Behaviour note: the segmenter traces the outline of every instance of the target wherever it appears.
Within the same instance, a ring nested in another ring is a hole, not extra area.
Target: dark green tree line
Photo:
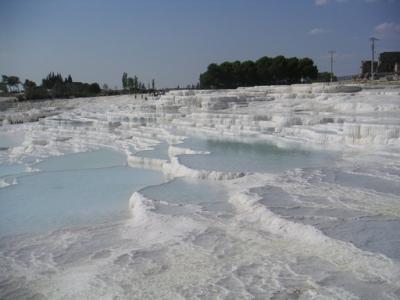
[[[210,64],[205,72],[200,75],[200,84],[201,88],[214,88],[218,89],[225,88],[236,88],[240,86],[271,85],[276,84],[288,84],[299,83],[303,81],[308,81],[316,79],[318,75],[318,70],[311,59],[307,58],[298,59],[297,57],[287,58],[283,56],[279,56],[272,58],[265,56],[254,62],[249,60],[242,62],[238,61],[232,62],[225,62],[219,65],[214,63]]]
[[[21,83],[18,77],[2,75],[2,80],[0,86],[4,93],[15,92],[20,92],[20,86],[22,85],[24,94],[17,96],[21,99],[40,99],[59,98],[80,97],[97,96],[101,91],[100,86],[96,83],[91,84],[73,81],[71,75],[68,75],[64,80],[60,73],[51,72],[46,77],[42,79],[42,84],[38,87],[35,82],[28,79],[23,83]]]

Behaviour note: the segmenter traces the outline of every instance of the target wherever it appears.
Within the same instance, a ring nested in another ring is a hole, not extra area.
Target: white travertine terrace
[[[138,298],[201,299],[207,298],[286,299],[400,299],[400,171],[400,85],[306,84],[305,85],[248,87],[231,90],[176,90],[148,100],[131,95],[25,103],[0,112],[0,134],[22,136],[20,145],[0,151],[0,161],[20,162],[27,158],[37,159],[106,147],[126,153],[129,166],[160,170],[171,180],[182,179],[197,182],[211,182],[227,190],[226,204],[232,210],[208,211],[198,203],[174,203],[146,196],[144,191],[135,192],[127,202],[132,217],[123,224],[63,231],[10,243],[0,253],[0,267],[15,272],[8,277],[0,276],[0,283],[11,296],[23,282],[30,290],[48,298],[127,298],[130,294]],[[243,142],[266,142],[290,149],[337,150],[337,156],[327,165],[290,169],[283,172],[228,172],[189,167],[182,162],[181,156],[209,155],[209,152],[181,146],[187,136]],[[165,154],[156,157],[143,155],[143,151],[154,149],[162,143],[166,144]],[[0,180],[0,190],[11,184]],[[20,252],[21,246],[28,253],[26,260]],[[162,207],[173,214],[161,213]]]

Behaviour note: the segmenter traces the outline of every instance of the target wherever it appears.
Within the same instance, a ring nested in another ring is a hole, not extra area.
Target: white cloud
[[[317,28],[319,27],[311,29],[308,33],[310,35],[319,35],[329,33],[330,31],[323,28]]]
[[[320,6],[324,6],[329,4],[333,1],[334,2],[345,2],[348,0],[315,0],[315,5]]]
[[[391,38],[396,37],[400,38],[400,25],[399,23],[389,22],[385,22],[378,25],[374,28],[374,34],[381,38]]]

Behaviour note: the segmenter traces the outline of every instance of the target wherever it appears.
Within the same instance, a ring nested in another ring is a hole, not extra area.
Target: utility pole
[[[330,81],[332,84],[333,80],[333,62],[334,54],[337,52],[332,50],[328,52],[330,55]]]
[[[374,65],[375,49],[375,41],[379,40],[378,39],[374,37],[372,37],[370,38],[371,44],[372,55],[371,64],[371,80],[374,80]]]

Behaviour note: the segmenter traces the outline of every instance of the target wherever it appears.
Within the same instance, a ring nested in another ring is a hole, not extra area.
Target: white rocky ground
[[[400,299],[400,86],[313,85],[240,88],[236,90],[202,91],[172,91],[158,99],[144,100],[126,96],[28,103],[0,112],[0,134],[21,136],[22,144],[0,150],[0,161],[21,161],[28,158],[40,159],[44,157],[107,147],[126,153],[129,164],[163,171],[171,179],[179,177],[200,182],[214,180],[228,192],[225,211],[210,212],[196,205],[174,205],[162,199],[152,199],[139,192],[132,195],[129,203],[133,217],[125,222],[89,228],[59,231],[33,238],[0,239],[0,298],[22,298],[30,296],[54,299],[96,298],[233,299]],[[208,152],[179,146],[185,136],[197,136],[254,143],[267,141],[288,148],[309,148],[339,151],[331,163],[316,167],[291,169],[279,173],[242,171],[234,172],[189,168],[180,161],[180,155],[206,154]],[[167,157],[147,157],[139,155],[140,151],[153,148],[162,143],[167,143]],[[173,208],[174,214],[162,214],[158,212],[164,206]]]

